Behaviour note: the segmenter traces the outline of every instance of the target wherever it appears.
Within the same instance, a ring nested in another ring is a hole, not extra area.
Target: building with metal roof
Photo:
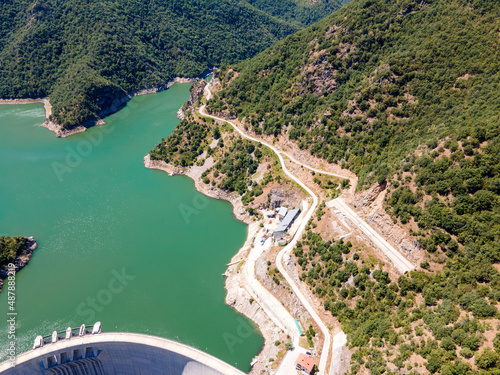
[[[283,220],[287,213],[287,208],[285,207],[280,207],[278,211],[278,215],[280,220]]]
[[[283,236],[288,229],[299,214],[300,213],[300,209],[294,209],[289,211],[278,226],[273,235],[276,238]]]

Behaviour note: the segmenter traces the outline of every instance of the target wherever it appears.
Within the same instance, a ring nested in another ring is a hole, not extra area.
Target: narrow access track
[[[300,337],[293,317],[277,298],[255,277],[255,269],[256,263],[262,252],[271,247],[271,238],[267,239],[264,244],[260,244],[261,238],[257,237],[247,259],[243,270],[247,286],[247,290],[254,299],[263,308],[274,323],[281,329],[289,332],[293,343],[295,347],[299,347],[299,341]],[[259,223],[252,223],[251,225],[257,226]]]
[[[398,251],[391,245],[378,233],[355,213],[341,198],[337,198],[330,202],[349,219],[385,254],[394,265],[398,271],[404,274],[414,269],[416,267],[409,261]]]
[[[319,374],[327,374],[327,363],[330,352],[331,339],[329,330],[323,322],[311,304],[304,295],[295,281],[289,274],[283,265],[283,257],[289,258],[291,252],[301,235],[310,219],[314,213],[318,205],[318,197],[301,181],[287,170],[283,157],[280,152],[275,147],[255,138],[246,135],[237,125],[230,121],[211,115],[206,112],[205,105],[202,105],[199,110],[200,114],[207,117],[230,124],[242,137],[262,144],[272,150],[278,157],[284,173],[305,190],[313,198],[313,203],[303,219],[289,244],[282,249],[278,254],[276,261],[277,267],[304,306],[311,316],[322,332],[324,338],[324,342],[318,367]],[[210,100],[211,92],[208,84],[206,87],[207,100]],[[286,326],[285,322],[283,325]]]
[[[337,198],[331,201],[331,204],[353,222],[390,260],[398,271],[403,274],[415,269],[415,266],[386,240],[367,223],[353,210],[349,207],[341,195]],[[317,173],[337,177],[346,178],[346,177],[336,173],[328,172],[316,169],[300,162],[287,153],[282,153],[296,164]],[[355,178],[350,178],[351,186],[351,193],[354,194],[357,182]]]
[[[320,374],[326,374],[327,366],[327,360],[329,355],[331,344],[331,339],[329,330],[325,325],[297,284],[287,271],[283,264],[283,260],[288,261],[290,258],[290,254],[305,228],[308,222],[314,213],[318,205],[318,197],[300,180],[288,171],[284,162],[283,155],[287,157],[293,162],[298,165],[318,173],[338,177],[345,178],[345,176],[335,173],[323,171],[309,166],[300,162],[290,155],[259,139],[254,138],[246,134],[234,123],[230,121],[207,113],[204,105],[200,107],[199,112],[204,116],[230,124],[242,137],[261,144],[271,149],[278,157],[284,173],[305,190],[313,198],[313,203],[303,219],[289,244],[278,253],[276,260],[277,267],[299,299],[323,333],[324,339],[324,343],[318,367]],[[335,199],[332,203],[376,244],[393,263],[400,272],[404,273],[414,269],[414,265],[410,262],[362,219],[356,212],[349,208],[342,198],[340,197]],[[205,89],[208,101],[212,95],[208,84]],[[357,181],[351,177],[351,188],[353,193],[356,186]],[[289,318],[284,316],[282,320],[284,326],[289,326]],[[290,331],[292,337],[295,336],[294,331]],[[339,357],[332,354],[332,363],[334,358]],[[273,312],[271,316],[277,317]],[[266,293],[271,293],[265,289]],[[254,284],[252,279],[250,283]]]

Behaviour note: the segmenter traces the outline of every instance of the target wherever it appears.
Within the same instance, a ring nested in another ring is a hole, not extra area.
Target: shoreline
[[[161,92],[166,90],[173,86],[176,83],[189,83],[197,81],[202,78],[191,78],[175,77],[174,79],[161,86],[138,90],[129,92],[121,98],[115,100],[111,106],[101,111],[96,119],[90,120],[70,129],[65,129],[60,125],[50,120],[52,113],[52,106],[50,103],[49,98],[35,98],[13,99],[0,99],[0,105],[18,105],[42,103],[44,105],[45,115],[45,122],[39,126],[41,126],[55,133],[57,138],[63,138],[86,131],[89,127],[104,125],[106,124],[103,118],[119,111],[129,101],[134,97]]]
[[[192,168],[185,168],[173,166],[163,161],[157,160],[151,160],[148,153],[144,158],[144,166],[149,169],[154,169],[166,172],[169,176],[180,175],[184,175],[191,178],[194,182],[197,191],[209,197],[228,201],[232,206],[234,216],[239,220],[248,225],[253,222],[252,217],[247,212],[243,206],[241,199],[237,193],[229,193],[225,192],[220,189],[212,187],[204,183],[193,173]]]
[[[244,243],[231,259],[224,274],[226,278],[225,283],[226,294],[225,303],[252,321],[256,324],[264,340],[263,348],[253,359],[251,363],[252,368],[249,374],[260,374],[268,359],[274,355],[277,349],[274,343],[278,340],[285,341],[286,335],[278,329],[275,324],[260,305],[252,297],[247,289],[244,274],[240,270],[241,264],[246,258],[252,246],[259,229],[259,222],[253,221],[244,208],[240,198],[236,193],[230,194],[202,183],[200,179],[196,177],[191,168],[176,167],[159,160],[151,160],[149,154],[144,157],[144,166],[149,169],[154,169],[166,172],[169,176],[178,175],[185,175],[193,180],[197,191],[212,198],[225,200],[231,203],[234,216],[240,221],[248,225],[247,236]]]

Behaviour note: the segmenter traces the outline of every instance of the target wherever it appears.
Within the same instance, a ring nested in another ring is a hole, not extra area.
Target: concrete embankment
[[[31,350],[16,357],[14,367],[10,360],[0,364],[0,373],[7,375],[46,374],[91,374],[128,375],[146,374],[179,375],[195,375],[199,374],[214,375],[245,375],[241,371],[210,355],[192,347],[167,339],[140,334],[126,333],[100,333],[62,339],[56,342],[47,344],[39,348]]]

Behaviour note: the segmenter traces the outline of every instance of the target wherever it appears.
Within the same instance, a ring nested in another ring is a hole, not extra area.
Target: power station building
[[[283,237],[294,221],[299,215],[300,213],[300,209],[293,209],[289,211],[288,212],[276,229],[273,234],[274,238],[276,238]]]

